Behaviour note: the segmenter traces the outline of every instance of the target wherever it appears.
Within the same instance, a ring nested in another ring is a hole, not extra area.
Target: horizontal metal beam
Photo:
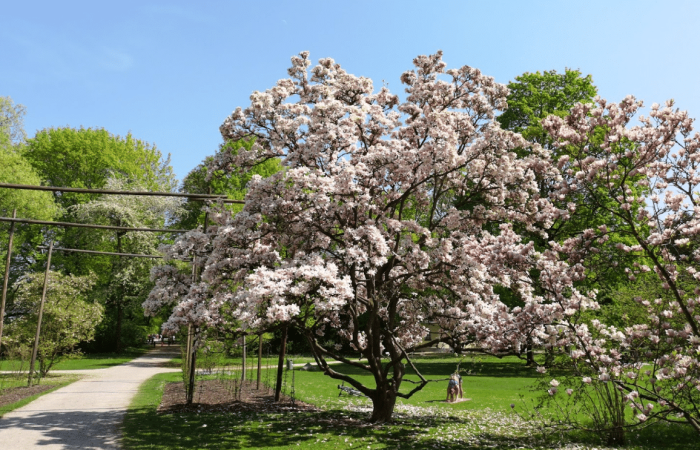
[[[42,186],[0,183],[0,188],[34,190],[60,192],[89,193],[100,194],[123,195],[154,196],[164,196],[188,198],[194,200],[206,201],[207,200],[221,200],[225,203],[230,204],[246,204],[241,200],[235,200],[227,199],[225,195],[203,194],[192,194],[164,192],[138,191],[125,191],[97,189],[75,188],[64,187]]]
[[[6,222],[23,223],[44,225],[68,227],[75,227],[97,229],[125,231],[159,232],[184,233],[192,230],[172,229],[146,228],[124,227],[103,225],[83,224],[79,223],[47,221],[28,219],[14,218],[0,217],[0,222]]]
[[[74,249],[64,248],[60,248],[54,247],[53,250],[58,251],[72,252],[93,254],[117,256],[134,257],[151,258],[155,259],[160,258],[164,257],[160,255],[149,255],[139,254],[123,253],[107,252],[87,250]],[[39,249],[45,249],[49,247],[40,246]]]

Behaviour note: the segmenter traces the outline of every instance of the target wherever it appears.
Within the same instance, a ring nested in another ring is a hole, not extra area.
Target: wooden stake
[[[53,245],[53,241],[51,241],[49,247],[47,262],[43,287],[40,305],[38,317],[36,334],[33,349],[28,378],[28,386],[32,386],[32,381],[38,349],[44,307],[47,289]]]
[[[10,266],[12,251],[14,231],[15,229],[15,223],[13,222],[10,227],[8,248],[4,276],[4,281],[2,295],[2,299],[0,305],[0,355],[2,352],[2,340],[5,310]],[[16,216],[16,209],[13,210],[13,218],[17,217]]]

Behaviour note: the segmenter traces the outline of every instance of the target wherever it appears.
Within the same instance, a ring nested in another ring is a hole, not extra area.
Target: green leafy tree
[[[0,96],[0,134],[7,136],[12,144],[19,144],[24,143],[26,136],[24,129],[23,120],[26,110],[24,106],[20,104],[14,104],[13,100],[9,97],[4,97]]]
[[[143,258],[110,256],[103,258],[102,263],[109,269],[101,287],[109,314],[108,319],[101,330],[103,335],[111,336],[115,351],[120,353],[125,345],[133,345],[143,340],[146,335],[143,322],[144,315],[140,305],[152,287],[150,280],[150,272],[155,260]],[[181,207],[180,199],[169,197],[104,195],[92,201],[72,206],[71,212],[77,220],[88,223],[135,228],[163,228],[166,218],[179,216]],[[155,254],[163,240],[159,235],[150,232],[130,231],[91,231],[92,249],[122,253]],[[109,178],[106,185],[106,189],[122,191],[138,191],[147,190],[144,186],[117,178]]]
[[[562,173],[562,179],[539,178],[538,183],[541,197],[550,199],[565,213],[546,230],[546,237],[538,232],[529,231],[515,225],[519,232],[527,239],[534,242],[538,250],[548,249],[552,241],[560,243],[581,233],[587,228],[596,228],[603,225],[615,230],[617,219],[608,214],[601,214],[603,210],[585,195],[577,194],[554,198],[551,194],[561,187],[562,183],[575,183],[566,163],[570,159],[576,159],[574,147],[556,147],[553,140],[542,126],[542,120],[551,115],[565,118],[577,103],[592,103],[598,92],[591,75],[583,76],[580,71],[568,69],[559,74],[556,70],[522,74],[509,84],[508,109],[497,118],[501,127],[519,133],[534,145],[539,145],[550,151],[552,160],[557,163]],[[613,291],[617,290],[617,285],[627,279],[624,272],[616,267],[609,255],[602,254],[597,257],[599,263],[589,266],[586,279],[576,285],[586,284],[589,289],[596,288],[600,290],[599,299],[604,303],[609,302]],[[510,290],[498,288],[501,298],[510,306],[521,306],[517,297]],[[611,240],[631,245],[631,239],[613,233]],[[532,347],[528,346],[526,354],[528,363],[534,364]],[[522,158],[530,154],[530,148],[521,148],[517,152]],[[534,281],[539,278],[534,273]],[[540,292],[542,288],[535,286]],[[630,182],[631,188],[636,189]]]
[[[4,217],[12,217],[13,210],[16,210],[17,217],[44,220],[51,220],[58,215],[58,209],[50,192],[31,191],[0,188],[0,215]],[[0,179],[0,183],[19,184],[28,183],[39,185],[41,180],[32,167],[15,148],[0,142]],[[15,225],[15,232],[13,240],[13,261],[21,267],[26,269],[26,264],[32,259],[33,249],[41,235],[39,227]],[[0,243],[2,254],[0,258],[0,273],[4,273],[5,267],[5,256],[8,249],[10,223],[2,224],[3,231],[0,235]],[[4,138],[0,135],[0,141]],[[12,264],[13,270],[16,264]]]
[[[195,167],[184,179],[180,187],[180,192],[195,194],[222,194],[233,200],[244,200],[247,191],[246,186],[252,177],[256,175],[266,178],[282,169],[279,159],[273,158],[255,167],[251,171],[241,174],[224,173],[220,170],[214,170],[209,177],[208,168],[213,157],[207,157],[204,161]],[[187,201],[184,206],[185,211],[177,226],[184,229],[195,228],[203,223],[206,204],[200,201]],[[241,148],[248,150],[252,147],[254,140],[244,141],[231,141],[221,146],[217,153],[230,152],[236,153]],[[243,208],[239,205],[230,205],[230,210],[236,212]]]
[[[22,118],[25,109],[20,105],[14,105],[9,97],[0,97],[0,183],[15,184],[41,184],[40,176],[24,156],[24,131],[22,127]],[[16,217],[43,220],[52,220],[60,213],[51,193],[45,192],[0,188],[0,216],[11,217],[14,210],[18,211]],[[13,260],[11,264],[11,281],[23,273],[34,260],[35,248],[42,236],[40,226],[16,225],[13,241]],[[0,272],[4,274],[10,224],[4,222],[0,236]]]
[[[103,316],[103,307],[98,303],[88,301],[87,297],[95,281],[95,276],[71,276],[52,271],[49,275],[46,298],[43,314],[42,326],[37,356],[39,371],[42,377],[62,358],[76,352],[77,345],[81,342],[93,340],[95,333],[95,329]],[[25,277],[19,284],[13,308],[10,312],[11,321],[8,327],[8,345],[33,345],[44,278],[44,273],[34,273]]]
[[[14,105],[9,97],[0,97],[0,183],[17,184],[41,184],[40,176],[25,157],[23,121],[24,109],[23,105]],[[20,190],[0,189],[0,215],[7,217],[11,216],[13,209],[17,209],[18,216],[46,220],[52,219],[58,211],[49,193],[45,192]]]
[[[521,133],[524,138],[551,150],[553,148],[551,139],[541,125],[542,120],[551,115],[565,117],[576,103],[590,103],[597,94],[597,90],[591,75],[583,76],[579,71],[566,68],[563,74],[557,73],[556,70],[524,74],[516,77],[514,82],[509,82],[508,109],[497,118],[502,128]]]
[[[171,191],[176,185],[176,180],[169,162],[156,147],[129,134],[124,137],[112,135],[104,129],[80,128],[52,128],[39,131],[34,137],[28,140],[25,156],[49,185],[64,187],[89,188],[104,188],[109,177],[114,176],[137,181],[149,190],[164,188]],[[94,199],[96,195],[90,195],[71,193],[63,193],[56,196],[58,203],[65,208]]]
[[[585,230],[607,230],[606,239],[596,242],[596,251],[589,252],[585,259],[577,254],[569,257],[567,262],[571,265],[579,264],[585,266],[585,277],[573,284],[581,291],[596,291],[601,310],[582,312],[576,320],[594,330],[598,321],[624,328],[648,325],[645,309],[632,299],[641,295],[650,295],[651,291],[641,283],[631,284],[625,271],[636,256],[618,251],[617,246],[632,246],[637,243],[622,216],[613,214],[616,203],[605,183],[589,184],[577,175],[576,162],[589,158],[593,160],[605,155],[605,134],[610,130],[604,126],[595,127],[588,136],[587,146],[571,145],[558,145],[542,124],[547,117],[556,116],[566,120],[577,103],[592,104],[597,91],[590,76],[583,77],[580,72],[567,69],[563,75],[554,71],[522,75],[509,85],[508,110],[498,118],[502,127],[521,133],[527,140],[549,150],[561,173],[561,179],[539,179],[540,196],[551,200],[564,214],[545,230],[546,236],[530,231],[519,229],[523,236],[532,241],[539,250],[554,250],[557,245],[583,238]],[[586,427],[606,436],[609,444],[624,442],[625,410],[624,394],[611,383],[601,383],[577,394],[570,401],[586,419]],[[621,166],[616,173],[611,172],[609,181],[621,179],[627,194],[643,197],[648,189],[638,182],[642,176],[626,173]],[[576,376],[565,378],[567,386],[585,376],[596,379],[599,374],[594,371],[582,372],[580,365],[566,350],[558,356],[559,362],[569,367]],[[545,366],[554,363],[556,339],[544,345],[546,352]],[[635,149],[630,140],[622,139],[615,145],[620,153]],[[634,227],[643,234],[648,234],[648,224],[640,220]],[[543,295],[543,289],[536,274],[533,278],[537,293]],[[613,351],[619,350],[619,343],[611,340],[606,348]],[[579,428],[578,415],[564,408],[574,418],[573,425]],[[534,364],[531,344],[527,353],[528,363]],[[525,148],[518,151],[521,156],[527,155],[530,149]],[[586,184],[589,189],[576,189],[577,184]],[[549,400],[550,392],[543,396]]]
[[[28,141],[25,156],[47,184],[62,187],[155,191],[173,191],[178,185],[169,162],[156,147],[129,134],[124,137],[113,135],[103,129],[50,128],[40,131]],[[105,321],[100,327],[95,343],[88,346],[95,350],[121,350],[122,346],[136,343],[141,337],[143,315],[136,298],[150,289],[148,273],[150,267],[148,262],[76,253],[56,253],[55,265],[68,274],[85,275],[93,271],[98,277],[91,300],[107,305]],[[155,207],[150,202],[157,197],[105,196],[96,194],[56,193],[55,200],[62,208],[62,219],[66,221],[121,226],[164,227],[169,218],[166,212]],[[144,234],[118,233],[82,228],[70,228],[56,231],[56,239],[64,247],[114,252],[143,253],[154,253],[159,242],[157,238]]]

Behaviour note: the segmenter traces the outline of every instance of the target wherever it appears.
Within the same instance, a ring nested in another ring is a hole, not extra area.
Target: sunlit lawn
[[[441,408],[456,410],[471,410],[488,408],[505,411],[510,410],[510,404],[517,402],[523,393],[527,398],[532,396],[529,387],[536,377],[536,371],[525,367],[516,357],[500,359],[493,358],[483,359],[466,358],[461,361],[460,368],[462,370],[464,397],[471,400],[451,404],[442,402],[446,399],[447,379],[456,369],[460,359],[455,357],[415,359],[414,364],[427,380],[442,380],[431,383],[408,399],[399,399],[399,404],[419,406],[434,406],[439,404]],[[296,371],[295,376],[297,396],[304,401],[318,405],[324,405],[328,407],[343,407],[345,400],[338,397],[338,386],[340,382],[314,372]],[[345,365],[332,366],[337,371],[348,374],[367,385],[372,385],[372,377],[360,369]],[[407,380],[420,381],[411,369],[407,368]],[[404,381],[401,392],[409,392],[415,385]]]

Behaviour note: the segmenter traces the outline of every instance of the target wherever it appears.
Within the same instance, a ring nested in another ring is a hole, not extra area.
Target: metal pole
[[[246,378],[246,356],[247,352],[246,345],[246,337],[244,334],[243,338],[243,342],[242,361],[242,366],[241,381],[244,381]]]
[[[261,363],[263,348],[263,336],[261,333],[258,337],[259,341],[258,355],[257,372],[257,382],[256,389],[260,390],[261,376]]]
[[[63,248],[55,247],[53,251],[58,251],[73,252],[90,254],[101,255],[115,256],[132,257],[149,258],[154,259],[160,259],[164,257],[161,255],[152,255],[138,254],[115,252],[107,252],[87,250],[77,249]],[[39,249],[44,249],[47,247],[41,247],[40,245]]]
[[[53,247],[53,241],[51,241],[49,247],[47,262],[43,287],[38,317],[36,334],[33,349],[28,378],[28,386],[31,386],[32,380],[38,349],[44,307],[47,289],[48,279],[50,268],[51,259]]]
[[[2,340],[5,310],[10,266],[13,242],[13,238],[15,227],[15,223],[13,222],[10,227],[8,248],[5,267],[3,289],[2,294],[2,298],[0,306],[0,355],[2,352]],[[13,218],[17,217],[16,216],[16,209],[13,209]]]

